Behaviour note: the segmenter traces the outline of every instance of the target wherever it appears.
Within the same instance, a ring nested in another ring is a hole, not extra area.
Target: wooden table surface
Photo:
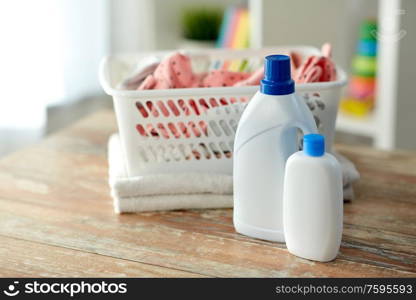
[[[0,160],[0,276],[118,277],[123,276],[150,277],[306,277],[318,276],[333,277],[416,277],[416,152],[383,152],[365,148],[338,145],[337,149],[355,162],[363,178],[354,186],[357,197],[351,204],[345,204],[344,231],[341,250],[337,259],[330,263],[318,263],[298,258],[289,254],[284,244],[268,242],[249,238],[235,233],[232,223],[232,209],[178,211],[119,215],[113,212],[107,179],[106,143],[110,134],[117,131],[113,111],[107,110],[95,114],[31,147],[14,153]]]

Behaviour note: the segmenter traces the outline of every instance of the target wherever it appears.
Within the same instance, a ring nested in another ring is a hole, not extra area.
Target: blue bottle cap
[[[266,57],[265,56],[264,71],[264,78],[265,79],[261,80],[260,89],[261,93],[271,95],[283,95],[290,94],[294,93],[294,82],[291,78],[291,74],[290,57],[286,55],[271,55]]]
[[[323,135],[317,134],[309,134],[304,136],[303,141],[303,150],[305,154],[309,156],[313,156],[317,157],[322,156],[325,152],[325,139]]]

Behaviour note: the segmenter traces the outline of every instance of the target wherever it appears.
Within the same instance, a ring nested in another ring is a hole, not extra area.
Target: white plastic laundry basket
[[[117,88],[122,80],[129,76],[132,70],[139,60],[149,55],[163,56],[172,52],[160,52],[131,55],[110,56],[103,59],[100,68],[100,82],[106,92],[113,97],[120,137],[127,164],[127,171],[130,176],[164,173],[191,172],[208,172],[232,174],[232,156],[234,137],[238,122],[245,105],[258,89],[258,86],[178,89],[158,90],[124,90]],[[314,116],[320,132],[326,136],[328,149],[332,144],[341,89],[346,83],[345,72],[338,67],[337,72],[338,80],[332,82],[297,84],[296,91],[306,101]],[[311,47],[283,47],[257,50],[200,50],[196,52],[186,52],[191,58],[192,62],[244,59],[257,58],[261,63],[265,55],[287,53],[292,49],[304,56],[320,54],[319,50]]]

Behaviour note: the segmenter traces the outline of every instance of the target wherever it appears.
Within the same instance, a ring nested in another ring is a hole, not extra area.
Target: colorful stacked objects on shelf
[[[249,47],[249,10],[245,7],[231,6],[225,11],[216,46],[219,48],[243,49]],[[241,60],[237,59],[224,62],[222,69],[237,72],[242,71],[248,62],[245,60]]]
[[[249,13],[247,8],[243,7],[233,6],[229,6],[226,10],[224,14],[217,43],[217,48],[227,48],[238,49],[247,48],[249,45]]]
[[[371,20],[366,20],[360,25],[359,39],[355,55],[352,62],[352,74],[346,98],[341,101],[341,111],[347,114],[355,116],[365,116],[369,114],[374,107],[375,99],[376,72],[377,62],[377,25],[375,21]]]

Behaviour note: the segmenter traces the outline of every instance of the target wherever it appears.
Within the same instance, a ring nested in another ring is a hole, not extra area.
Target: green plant
[[[189,7],[185,8],[182,14],[181,19],[182,34],[184,38],[193,40],[206,41],[212,41],[217,39],[222,20],[223,12],[221,9],[212,7]]]

